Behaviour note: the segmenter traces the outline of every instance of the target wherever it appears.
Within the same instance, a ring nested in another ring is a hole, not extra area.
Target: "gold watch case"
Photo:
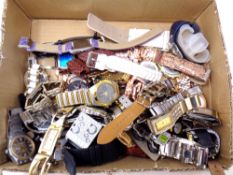
[[[108,107],[109,106],[120,96],[119,87],[117,83],[113,81],[107,80],[103,80],[99,82],[92,87],[90,89],[90,93],[94,99],[94,103],[98,106]]]

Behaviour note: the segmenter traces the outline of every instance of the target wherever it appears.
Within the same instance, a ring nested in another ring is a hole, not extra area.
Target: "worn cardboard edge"
[[[1,21],[1,25],[0,38],[0,67],[2,63],[3,58],[4,60],[3,51],[3,47],[5,32],[5,23],[6,17],[7,7],[8,3],[7,5],[7,0],[3,0],[2,5],[3,3],[3,7],[4,8],[0,9],[1,10],[0,14],[2,14],[2,16],[0,16],[1,20],[0,21]]]
[[[194,18],[194,22],[195,21],[201,16],[204,11],[206,11],[206,9],[208,9],[212,3],[215,3],[215,0],[212,0],[204,7],[203,8],[199,14]]]
[[[26,11],[23,7],[18,1],[14,0],[13,1],[19,9],[23,12],[26,17],[27,15],[27,18],[32,19],[32,18]]]
[[[226,67],[228,74],[228,80],[229,86],[231,97],[231,121],[230,123],[232,124],[233,121],[233,88],[232,73],[230,71],[229,62],[229,58],[227,54],[226,46],[225,41],[223,37],[222,27],[220,18],[218,8],[216,2],[217,1],[214,1],[215,11],[217,17],[218,23],[219,24],[218,27],[222,42],[224,51],[224,53],[227,59],[226,60]],[[232,125],[231,126],[231,132],[230,130],[231,134],[230,141],[231,147],[230,145],[231,149],[230,151],[231,153],[231,167],[233,164],[233,125]]]

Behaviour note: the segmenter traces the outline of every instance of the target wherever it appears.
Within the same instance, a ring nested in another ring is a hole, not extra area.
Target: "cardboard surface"
[[[149,0],[145,1],[141,0],[140,1],[130,0],[116,0],[112,1],[108,0],[69,0],[68,4],[66,0],[26,0],[15,0],[28,16],[32,18],[43,19],[86,19],[88,13],[91,12],[97,16],[104,20],[129,21],[171,21],[183,19],[188,20],[192,20],[198,17],[202,12],[213,0],[200,0],[196,1],[190,0],[176,0],[178,1],[170,0]]]
[[[227,58],[224,51],[224,46],[222,41],[220,27],[219,29],[218,17],[216,13],[216,7],[213,3],[198,19],[197,21],[205,35],[207,39],[210,43],[210,52],[212,57],[210,63],[211,71],[212,69],[210,82],[211,90],[210,94],[211,100],[210,107],[215,110],[219,112],[219,116],[222,123],[222,126],[215,128],[219,131],[221,140],[221,156],[228,159],[232,158],[231,144],[232,146],[232,114],[231,99],[231,95],[230,72],[229,68],[227,64]],[[208,20],[211,18],[213,20]]]
[[[90,36],[94,33],[86,27],[86,17],[88,12],[92,12],[101,18],[111,20],[110,24],[126,29],[137,27],[138,28],[156,28],[169,29],[172,21],[183,19],[192,20],[196,19],[210,44],[210,53],[212,57],[210,64],[212,71],[210,82],[203,88],[209,107],[215,109],[219,112],[222,122],[222,126],[217,129],[222,139],[221,148],[220,162],[225,168],[230,166],[232,157],[232,102],[230,76],[219,27],[219,23],[214,3],[210,4],[213,0],[201,0],[197,1],[189,0],[152,0],[144,1],[124,0],[109,1],[105,0],[82,0],[78,1],[74,0],[49,0],[29,0],[8,0],[8,6],[5,27],[4,55],[6,58],[0,68],[0,77],[2,82],[0,85],[0,113],[1,117],[0,128],[0,164],[5,160],[4,151],[6,144],[6,136],[7,108],[17,105],[17,95],[24,90],[23,80],[26,64],[27,53],[22,50],[17,48],[18,39],[22,36],[30,36],[35,42],[53,42],[58,40],[76,36]],[[88,172],[115,171],[122,170],[124,171],[161,169],[170,170],[179,170],[196,169],[193,165],[186,165],[174,160],[168,159],[164,159],[156,162],[146,159],[130,157],[126,157],[118,161],[95,167],[78,167],[78,172]],[[27,171],[29,164],[21,166],[16,166],[9,162],[0,166],[0,169],[9,169],[19,171]],[[52,172],[64,172],[64,166],[62,165],[53,167]],[[31,22],[27,16],[34,19]]]
[[[4,43],[2,49],[4,58],[1,65],[0,70],[0,81],[1,79],[0,88],[0,141],[0,163],[7,161],[4,152],[6,147],[7,119],[7,110],[12,107],[15,107],[18,103],[17,97],[19,93],[23,92],[24,88],[23,82],[23,78],[26,67],[26,62],[27,54],[23,51],[17,48],[18,38],[23,35],[30,35],[31,24],[30,20],[27,18],[13,2],[12,0],[8,0],[8,6],[6,14],[7,16],[5,20],[5,30]],[[17,31],[16,26],[20,26]]]

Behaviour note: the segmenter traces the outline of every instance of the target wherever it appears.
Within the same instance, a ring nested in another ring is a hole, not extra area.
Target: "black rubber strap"
[[[63,148],[64,162],[67,170],[70,174],[71,175],[75,175],[76,173],[76,166],[87,165],[93,165],[91,166],[99,165],[116,160],[118,159],[126,153],[126,147],[117,140],[115,140],[111,142],[111,143],[103,145],[95,145],[91,146],[87,149],[78,149],[69,147],[65,147]]]

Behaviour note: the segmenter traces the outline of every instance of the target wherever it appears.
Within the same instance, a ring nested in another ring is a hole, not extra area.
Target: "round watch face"
[[[13,138],[12,139],[9,144],[9,150],[10,156],[11,156],[16,160],[18,164],[21,164],[29,162],[33,156],[35,152],[35,145],[32,139],[29,137],[25,135],[20,135]]]
[[[115,90],[114,86],[110,83],[105,82],[105,83],[100,84],[97,89],[96,94],[97,101],[104,104],[108,104],[111,103],[116,99],[117,95],[116,88]]]

